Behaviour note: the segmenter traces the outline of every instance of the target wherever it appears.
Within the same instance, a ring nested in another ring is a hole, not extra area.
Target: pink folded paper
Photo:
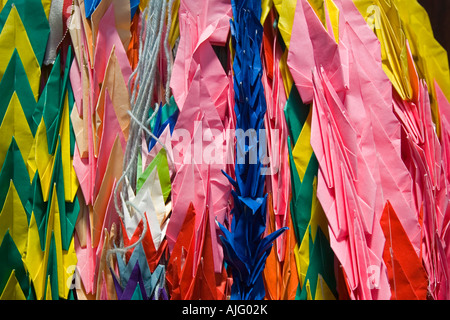
[[[230,126],[225,116],[231,108],[229,104],[230,76],[225,73],[211,45],[224,45],[229,34],[229,20],[231,16],[231,4],[224,0],[212,2],[207,0],[201,3],[181,0],[179,12],[180,40],[171,78],[171,86],[175,100],[180,111],[172,139],[173,158],[176,173],[172,185],[173,212],[166,232],[169,250],[173,248],[187,212],[189,204],[192,202],[196,211],[195,227],[198,232],[206,212],[206,206],[209,205],[209,226],[211,233],[215,272],[219,273],[222,269],[223,252],[217,238],[215,219],[223,224],[228,208],[228,198],[232,187],[221,170],[228,171],[227,160],[229,149],[234,148],[226,140],[225,128]],[[195,238],[196,247],[201,242],[201,238]],[[210,199],[208,187],[214,196]]]
[[[131,74],[131,68],[122,42],[117,32],[113,5],[96,17],[100,23],[93,35],[85,17],[83,3],[79,6],[75,3],[70,31],[72,39],[75,39],[75,57],[70,72],[70,78],[76,105],[71,114],[72,122],[77,142],[74,152],[73,165],[79,181],[82,194],[82,217],[77,223],[77,235],[75,243],[80,274],[85,290],[79,294],[93,294],[97,293],[97,297],[104,296],[105,279],[109,279],[106,285],[111,286],[110,276],[104,276],[104,241],[109,238],[112,225],[118,226],[119,219],[114,205],[113,198],[115,186],[123,171],[123,158],[128,136],[130,107],[127,86],[128,79]],[[96,43],[95,49],[89,42]],[[108,231],[106,235],[105,227]]]
[[[287,63],[299,93],[304,103],[309,103],[313,100],[312,77],[312,70],[314,66],[327,65],[326,72],[336,91],[340,95],[346,86],[345,80],[342,69],[345,60],[341,59],[339,47],[332,36],[328,33],[308,2],[298,0],[294,18],[291,38],[296,40],[291,41],[288,54]]]
[[[292,42],[289,50],[288,63],[296,85],[304,102],[313,102],[311,133],[311,144],[319,162],[319,171],[317,195],[329,221],[331,245],[344,269],[350,289],[351,299],[389,299],[390,292],[383,255],[385,239],[379,222],[387,199],[391,202],[416,252],[420,254],[421,238],[418,208],[414,205],[413,181],[401,157],[401,147],[400,123],[392,111],[392,85],[382,69],[379,43],[352,2],[336,0],[335,4],[339,10],[339,35],[333,33],[328,8],[325,12],[327,31],[306,0],[299,0],[294,19],[293,38],[299,41]],[[339,43],[333,39],[337,36]]]
[[[168,248],[172,250],[188,209],[188,205],[192,202],[197,213],[195,223],[196,231],[199,227],[201,219],[206,212],[206,206],[209,205],[211,235],[213,240],[213,252],[216,272],[221,272],[223,254],[217,238],[215,220],[223,223],[228,207],[228,198],[231,191],[231,185],[221,171],[226,169],[227,147],[231,147],[225,142],[225,131],[221,121],[207,93],[200,91],[200,69],[193,82],[186,101],[186,109],[180,113],[175,129],[182,128],[191,128],[191,133],[185,137],[193,137],[186,141],[176,136],[172,137],[172,145],[174,152],[174,159],[177,170],[172,185],[172,193],[173,207],[171,219],[167,229]],[[208,160],[207,149],[208,144],[210,149],[215,148],[214,152],[219,154],[218,158]],[[210,133],[214,133],[214,139],[202,148],[203,141]],[[212,191],[214,202],[210,204],[207,194],[208,186]],[[208,117],[208,113],[216,114],[213,118]]]
[[[227,94],[228,80],[212,48],[208,49],[205,45],[203,50],[198,50],[204,42],[217,45],[225,45],[230,28],[229,21],[232,15],[230,2],[225,0],[213,1],[208,0],[200,2],[180,0],[179,17],[180,39],[174,64],[170,85],[172,89],[174,97],[180,111],[184,109],[184,102],[198,65],[201,61],[204,67],[204,75],[205,79],[208,83],[208,89],[216,106],[219,110],[223,108],[223,102],[219,96]]]
[[[279,229],[286,226],[289,212],[289,199],[291,190],[290,179],[291,178],[288,160],[288,148],[287,143],[288,129],[283,109],[287,101],[286,94],[279,66],[282,54],[281,48],[277,42],[279,37],[275,36],[273,47],[273,70],[267,70],[266,69],[266,64],[263,63],[264,70],[262,76],[267,108],[264,120],[264,127],[266,131],[267,153],[266,158],[264,159],[267,171],[266,182],[267,193],[273,193],[273,208],[275,216],[275,228]],[[276,245],[278,260],[283,262],[285,254],[285,238],[288,233],[283,233],[276,240]],[[271,71],[273,76],[272,82],[267,75]]]

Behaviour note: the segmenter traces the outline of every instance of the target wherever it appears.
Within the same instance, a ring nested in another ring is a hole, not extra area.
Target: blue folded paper
[[[167,300],[168,296],[165,287],[165,266],[161,264],[156,267],[153,273],[150,270],[142,243],[139,243],[135,248],[127,264],[120,255],[117,255],[117,263],[119,271],[118,277],[111,269],[117,295],[119,300],[135,300],[162,299]]]
[[[265,176],[261,174],[262,164],[258,155],[256,161],[250,158],[250,150],[256,146],[250,143],[244,138],[236,142],[238,150],[245,152],[245,162],[240,158],[236,158],[235,173],[236,181],[224,172],[233,187],[232,194],[234,201],[234,207],[231,212],[233,217],[230,230],[219,224],[222,233],[220,237],[224,250],[224,257],[226,262],[231,268],[233,279],[230,300],[263,300],[265,293],[262,272],[275,239],[288,228],[282,228],[263,238],[266,222],[267,195],[264,191]],[[231,20],[231,29],[232,43],[235,50],[235,56],[233,65],[234,77],[236,128],[244,131],[253,130],[256,134],[256,143],[260,141],[260,129],[264,129],[264,118],[266,110],[266,103],[261,78],[262,64],[260,54],[263,32],[263,28],[260,22],[261,10],[261,1],[231,0],[234,20]],[[242,156],[241,152],[236,152],[237,157]]]
[[[92,14],[100,3],[102,1],[100,0],[86,0],[84,1],[85,7],[86,18],[90,18]],[[139,0],[130,0],[130,2],[131,20],[134,16],[139,6]]]

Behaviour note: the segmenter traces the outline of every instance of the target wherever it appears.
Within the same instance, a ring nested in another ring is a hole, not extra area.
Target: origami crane
[[[224,46],[229,30],[228,20],[231,12],[231,6],[224,1],[217,2],[213,5],[206,4],[206,13],[204,4],[180,1],[179,13],[180,41],[173,69],[171,84],[174,99],[179,109],[171,144],[174,154],[175,174],[172,185],[172,200],[173,208],[170,222],[166,232],[171,259],[169,264],[172,275],[170,279],[178,279],[179,292],[173,298],[177,299],[191,297],[198,293],[193,289],[203,276],[205,270],[211,271],[213,279],[209,287],[201,291],[199,299],[225,299],[223,284],[226,280],[223,263],[223,253],[217,235],[215,221],[224,222],[228,211],[228,199],[231,188],[221,170],[228,170],[226,158],[230,147],[225,138],[225,129],[232,125],[225,120],[230,113],[228,101],[228,93],[230,81],[213,49],[212,44]],[[180,238],[180,233],[190,211],[195,211],[193,237]],[[185,267],[181,269],[179,251],[181,247],[187,250],[188,259]],[[211,250],[212,256],[206,256],[201,248]],[[179,134],[184,132],[185,136],[181,139]],[[207,150],[215,150],[208,154]]]
[[[231,289],[231,299],[240,299],[245,300],[262,299],[265,294],[262,273],[266,259],[272,247],[272,242],[285,231],[286,227],[281,228],[263,238],[266,223],[267,195],[264,195],[264,177],[261,173],[262,166],[261,159],[257,157],[256,162],[245,155],[253,148],[257,148],[255,144],[246,143],[244,139],[237,138],[236,143],[237,154],[235,171],[236,181],[228,176],[230,181],[234,188],[232,192],[234,203],[232,211],[233,218],[231,224],[230,231],[220,224],[223,234],[221,238],[225,253],[225,259],[232,269],[233,279],[233,285]],[[251,53],[259,52],[262,41],[262,27],[259,20],[261,13],[261,4],[255,1],[232,1],[233,19],[231,23],[231,32],[236,53],[233,66],[234,74],[236,128],[244,130],[252,129],[256,131],[256,141],[259,142],[259,129],[263,128],[264,115],[266,111],[266,104],[261,79],[262,64],[259,56]]]
[[[430,19],[417,0],[206,0],[3,0],[0,5],[0,300],[86,299],[101,300],[251,300],[389,299],[450,300],[449,236],[450,158],[450,73],[447,53],[434,37]]]
[[[102,10],[103,16],[99,20],[96,32],[92,32],[90,25],[85,23],[83,3],[75,3],[73,16],[69,28],[74,44],[75,57],[70,70],[70,78],[73,88],[76,107],[72,109],[71,117],[77,144],[74,152],[73,163],[83,196],[82,213],[83,217],[79,219],[75,240],[77,254],[79,258],[78,269],[83,285],[77,292],[80,297],[95,296],[104,285],[102,281],[102,273],[109,273],[109,267],[105,261],[107,248],[104,239],[104,230],[119,227],[119,216],[115,210],[113,192],[118,180],[122,174],[123,158],[128,137],[129,117],[126,111],[130,109],[127,85],[131,70],[124,46],[115,26],[115,3],[110,3],[105,11],[101,5],[96,10]],[[131,23],[129,14],[123,23]],[[89,43],[94,36],[95,48]],[[112,278],[108,278],[109,286],[113,285]],[[102,272],[99,268],[100,264],[106,266]]]
[[[60,299],[69,299],[70,287],[66,284],[71,281],[77,261],[72,237],[80,208],[76,194],[78,186],[72,166],[74,139],[69,120],[69,115],[73,106],[73,96],[68,81],[71,50],[66,58],[67,65],[62,64],[58,55],[43,88],[39,93],[42,62],[44,58],[46,42],[49,32],[47,7],[40,1],[9,1],[1,10],[2,28],[1,37],[10,44],[3,46],[2,61],[6,64],[0,86],[9,104],[3,106],[1,129],[2,133],[1,172],[3,201],[0,216],[2,223],[3,253],[14,258],[16,253],[20,254],[21,260],[13,258],[4,264],[2,293],[6,287],[4,299],[14,298]],[[11,273],[11,267],[17,270]],[[26,274],[20,272],[26,269]],[[23,286],[25,280],[29,283]]]

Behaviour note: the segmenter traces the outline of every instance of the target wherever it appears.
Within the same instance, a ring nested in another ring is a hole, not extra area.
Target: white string
[[[137,119],[143,119],[139,122],[144,122],[150,106],[147,102],[151,100],[150,94],[153,92],[154,82],[154,73],[160,45],[161,33],[152,31],[161,31],[164,20],[160,16],[165,13],[166,1],[162,1],[151,1],[149,6],[144,11],[142,19],[146,18],[141,30],[140,47],[140,55],[135,74],[136,78],[134,84],[132,93],[130,97],[133,114]],[[124,165],[125,169],[115,188],[116,195],[122,183],[124,176],[128,176],[129,181],[135,181],[137,156],[139,151],[139,143],[142,132],[142,126],[132,121],[130,124],[130,131],[124,159]],[[124,217],[118,205],[116,196],[115,197],[115,206],[119,216]],[[149,10],[153,13],[150,15],[146,14]],[[145,38],[142,30],[145,29]],[[159,30],[156,29],[160,26]]]
[[[149,120],[148,116],[155,84],[155,75],[161,44],[162,33],[167,10],[167,21],[166,34],[164,40],[166,57],[168,61],[166,87],[166,103],[170,98],[170,80],[172,65],[167,46],[171,23],[173,0],[169,0],[169,8],[166,0],[150,1],[141,16],[141,22],[142,24],[139,37],[139,58],[137,66],[130,76],[128,83],[128,91],[130,99],[131,111],[127,111],[131,118],[129,135],[125,153],[123,166],[125,169],[118,181],[114,190],[114,202],[116,210],[119,216],[124,220],[124,214],[118,203],[118,199],[119,189],[124,180],[134,182],[137,172],[137,160],[140,149],[139,147],[143,131],[158,142],[166,151],[168,150],[164,143],[151,132],[145,124],[151,122],[157,114],[160,107],[158,102]],[[134,204],[129,201],[124,201],[124,205],[133,207],[143,220],[144,226],[143,230],[138,240],[134,243],[126,247],[109,249],[107,253],[107,260],[112,253],[120,253],[124,254],[142,242],[147,230],[147,221],[145,216]],[[120,198],[128,198],[127,193],[123,194],[123,188],[120,192]],[[170,158],[170,152],[167,152]]]
[[[149,135],[159,143],[163,148],[167,150],[167,148],[163,142],[148,129],[146,125],[142,123],[134,116],[132,112],[128,111],[128,113],[133,120]],[[155,110],[155,111],[150,118],[149,121],[151,121],[154,116],[159,108],[159,105],[158,105]]]
[[[128,251],[134,248],[140,243],[141,243],[147,231],[147,221],[145,213],[142,213],[132,202],[128,201],[127,200],[126,205],[132,206],[135,211],[135,215],[136,214],[142,219],[143,225],[143,229],[141,234],[139,240],[126,247],[120,248],[113,248],[108,250],[107,252],[106,261],[108,261],[111,254],[116,253],[126,254]]]

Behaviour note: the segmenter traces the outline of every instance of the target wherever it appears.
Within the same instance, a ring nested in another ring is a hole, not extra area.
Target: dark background
[[[437,41],[446,49],[448,54],[450,51],[450,0],[419,0],[418,2],[425,8],[430,18],[431,23],[434,35]]]

